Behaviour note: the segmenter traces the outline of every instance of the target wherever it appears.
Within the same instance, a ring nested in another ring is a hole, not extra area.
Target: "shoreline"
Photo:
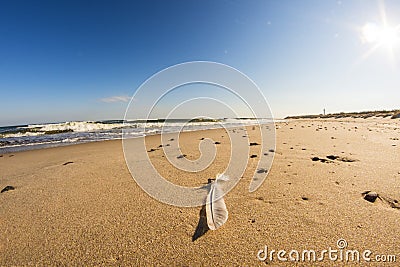
[[[0,147],[0,154],[5,154],[16,153],[26,151],[39,150],[49,148],[63,147],[66,146],[83,144],[96,142],[111,141],[117,140],[121,141],[125,138],[120,138],[108,139],[87,141],[72,143],[53,143],[37,144],[23,145],[19,145],[11,147]],[[240,127],[251,127],[254,125],[246,125],[242,126],[236,126],[224,127],[204,129],[198,129],[182,131],[182,132],[188,132],[205,131],[219,129],[234,129]],[[127,138],[128,139],[142,138],[144,137],[161,135],[163,133],[147,133],[146,135]],[[278,120],[274,120],[273,123],[274,125],[278,123],[285,121],[280,119]],[[180,133],[178,132],[166,132],[164,135]],[[5,151],[9,150],[9,152],[2,152],[3,150]],[[262,122],[261,126],[266,124]],[[36,148],[29,148],[31,147],[38,147]],[[15,151],[14,148],[18,148]]]

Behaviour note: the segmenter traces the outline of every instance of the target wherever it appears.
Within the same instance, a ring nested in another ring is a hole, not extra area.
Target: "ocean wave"
[[[34,129],[43,132],[62,131],[85,132],[89,132],[101,130],[107,130],[119,128],[123,127],[123,123],[107,123],[88,121],[71,121],[73,122],[68,122],[52,124],[42,124],[44,125],[36,124],[27,126],[28,129]]]
[[[35,124],[24,126],[12,127],[0,133],[0,138],[7,138],[28,137],[46,135],[50,135],[75,132],[78,133],[90,132],[105,131],[109,130],[120,129],[127,126],[122,123],[112,123],[108,122],[104,123],[100,122],[84,121],[73,121],[71,122],[56,123],[46,124]]]

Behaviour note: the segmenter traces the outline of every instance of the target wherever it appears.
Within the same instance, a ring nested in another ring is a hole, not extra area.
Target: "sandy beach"
[[[24,266],[28,265],[49,266],[219,266],[345,266],[345,262],[333,261],[326,257],[323,261],[309,262],[282,262],[274,255],[274,259],[259,260],[257,254],[267,246],[269,250],[316,250],[337,249],[337,240],[345,239],[348,249],[361,251],[371,250],[372,262],[350,262],[349,265],[373,266],[398,266],[400,259],[400,204],[400,124],[398,119],[382,118],[346,119],[300,119],[277,123],[276,151],[260,151],[260,146],[251,146],[249,155],[259,156],[250,159],[246,171],[237,186],[224,197],[230,217],[224,226],[215,231],[208,230],[193,241],[200,217],[201,207],[181,208],[161,203],[147,195],[136,183],[127,168],[120,140],[99,142],[0,155],[0,189],[13,185],[15,189],[0,193],[0,266]],[[215,162],[203,172],[187,174],[169,164],[160,147],[160,136],[149,136],[146,140],[150,159],[161,173],[175,183],[189,186],[200,185],[224,170],[230,158],[230,142],[224,129],[180,133],[179,145],[188,159],[196,159],[201,155],[198,148],[201,137],[219,141]],[[274,153],[274,162],[266,180],[256,192],[249,193],[248,187],[261,153]],[[395,255],[397,263],[375,262],[375,255]],[[362,194],[365,190],[377,192],[379,196],[373,203],[364,199]],[[258,131],[248,127],[249,142],[260,142]]]

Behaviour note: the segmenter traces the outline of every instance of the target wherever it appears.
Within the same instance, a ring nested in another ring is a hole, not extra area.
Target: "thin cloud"
[[[112,96],[110,97],[99,99],[99,101],[106,103],[124,102],[129,102],[131,98],[131,96]]]

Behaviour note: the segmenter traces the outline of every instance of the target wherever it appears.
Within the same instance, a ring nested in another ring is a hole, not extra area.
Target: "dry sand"
[[[279,262],[275,255],[273,261],[260,262],[256,253],[267,244],[269,250],[296,250],[313,249],[318,252],[329,248],[336,249],[337,239],[344,238],[348,243],[348,249],[373,251],[372,258],[377,254],[396,254],[397,263],[366,263],[361,260],[361,266],[398,266],[400,261],[400,210],[394,201],[400,199],[400,120],[370,119],[295,120],[277,124],[277,147],[273,166],[262,186],[254,193],[247,192],[258,158],[250,159],[247,169],[238,185],[225,197],[230,219],[217,231],[209,231],[192,241],[199,219],[201,208],[181,208],[163,204],[147,195],[133,180],[126,166],[120,141],[110,141],[8,154],[0,156],[0,190],[9,184],[16,189],[0,193],[0,266],[55,265],[160,266],[261,266],[290,265],[307,266],[345,266],[344,262],[330,261],[326,255],[324,262]],[[229,140],[224,130],[209,130],[181,134],[179,145],[190,160],[200,156],[198,146],[200,137],[208,137],[220,142],[214,164],[201,173],[185,174],[168,164],[161,149],[156,149],[160,143],[159,136],[147,137],[148,147],[156,150],[148,153],[158,170],[174,182],[186,185],[201,185],[226,167],[230,152]],[[371,203],[363,199],[361,193],[368,190],[376,191],[382,198]],[[250,142],[259,142],[258,130],[248,130]],[[264,153],[259,146],[251,146],[249,155]],[[341,157],[334,160],[326,160],[328,154]],[[340,159],[356,160],[352,162],[345,162]],[[313,162],[313,156],[322,159]]]

